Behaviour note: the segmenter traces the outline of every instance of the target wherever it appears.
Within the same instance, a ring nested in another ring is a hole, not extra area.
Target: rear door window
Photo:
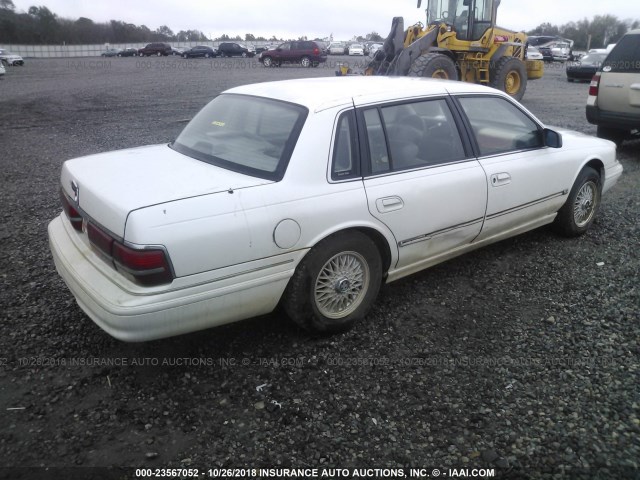
[[[603,64],[603,71],[607,72],[622,73],[640,73],[640,35],[626,35],[621,39],[609,54]]]

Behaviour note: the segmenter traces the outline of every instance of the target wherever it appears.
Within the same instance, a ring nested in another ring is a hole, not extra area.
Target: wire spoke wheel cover
[[[566,202],[559,211],[554,222],[555,229],[564,236],[573,237],[584,234],[589,228],[593,222],[599,208],[602,186],[600,175],[594,168],[587,165],[579,174],[570,192]]]
[[[578,227],[582,227],[589,223],[595,212],[595,208],[596,204],[595,200],[597,195],[597,187],[593,181],[589,181],[580,188],[573,205],[573,211],[575,223]]]
[[[318,242],[299,264],[289,282],[282,299],[282,304],[288,316],[300,326],[309,331],[324,333],[346,331],[365,316],[374,302],[382,283],[383,275],[383,263],[380,250],[372,238],[360,231],[350,230],[337,233]]]
[[[368,289],[370,280],[370,274],[367,262],[359,253],[351,251],[337,254],[328,260],[324,265],[316,278],[314,293],[316,305],[321,314],[329,318],[339,318],[349,315],[361,304]]]

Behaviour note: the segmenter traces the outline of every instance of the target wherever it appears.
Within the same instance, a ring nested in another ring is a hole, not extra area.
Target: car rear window
[[[625,35],[616,45],[607,57],[603,65],[603,71],[609,71],[619,73],[640,73],[640,35]]]
[[[271,180],[280,180],[283,176],[290,157],[308,112],[306,108],[295,104],[252,96],[232,94],[224,94],[217,97],[201,110],[180,134],[172,145],[174,149],[193,158],[227,169]]]

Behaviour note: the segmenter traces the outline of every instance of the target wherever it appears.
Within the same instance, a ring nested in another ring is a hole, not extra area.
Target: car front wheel
[[[578,176],[570,192],[566,202],[559,211],[554,223],[556,230],[563,235],[569,237],[575,237],[584,234],[592,224],[598,210],[600,203],[602,187],[600,176],[597,171],[590,167],[585,167]]]
[[[266,67],[271,67],[272,65],[272,61],[271,57],[264,57],[263,60],[263,65]]]
[[[352,231],[334,235],[325,239],[316,245],[301,262],[290,281],[283,298],[283,306],[286,312],[298,325],[307,330],[317,332],[338,332],[347,330],[366,315],[377,295],[382,281],[382,262],[378,249],[372,240],[361,232]]]

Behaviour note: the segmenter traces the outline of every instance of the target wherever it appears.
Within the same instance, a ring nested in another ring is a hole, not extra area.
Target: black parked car
[[[569,82],[577,81],[590,81],[599,69],[609,53],[590,53],[582,57],[581,57],[579,61],[568,63],[566,69],[567,78]]]
[[[218,52],[212,48],[208,46],[196,46],[186,50],[182,53],[183,58],[203,57],[208,58],[216,57],[218,54]]]
[[[172,54],[172,48],[169,44],[165,43],[151,43],[142,48],[138,50],[138,55],[142,57],[143,56],[148,56],[153,55],[162,56],[162,55],[166,56]]]
[[[117,56],[120,57],[126,57],[137,56],[138,54],[138,50],[134,48],[126,48],[118,52]]]
[[[225,42],[219,45],[218,50],[220,56],[225,57],[241,56],[242,57],[253,57],[255,54],[255,49],[250,49],[243,45],[236,43]]]

